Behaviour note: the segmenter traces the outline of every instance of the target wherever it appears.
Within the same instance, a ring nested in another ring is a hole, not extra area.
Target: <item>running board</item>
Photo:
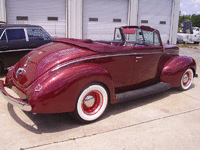
[[[167,83],[159,82],[159,83],[146,87],[139,89],[135,90],[122,93],[116,94],[116,96],[118,103],[121,102],[122,102],[138,98],[146,96],[157,93],[167,90],[171,88],[171,84]]]

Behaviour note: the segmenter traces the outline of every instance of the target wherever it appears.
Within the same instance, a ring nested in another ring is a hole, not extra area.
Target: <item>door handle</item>
[[[141,56],[136,56],[136,59],[140,59],[144,57]]]

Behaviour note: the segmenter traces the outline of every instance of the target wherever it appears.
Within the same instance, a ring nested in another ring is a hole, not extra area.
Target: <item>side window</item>
[[[115,32],[114,40],[122,40],[121,34],[119,29],[116,29]]]
[[[148,45],[153,45],[153,32],[143,30],[144,42]]]
[[[24,29],[8,29],[6,30],[8,41],[11,40],[25,40],[25,36]]]
[[[46,34],[47,33],[42,30],[43,29],[37,28],[27,28],[27,33],[30,41],[33,40],[37,39],[38,40],[51,40],[51,38]]]
[[[154,32],[154,45],[156,46],[160,46],[160,42],[159,38],[158,33]]]

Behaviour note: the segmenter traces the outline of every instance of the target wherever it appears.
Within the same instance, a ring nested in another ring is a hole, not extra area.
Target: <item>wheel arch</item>
[[[79,96],[84,89],[85,88],[91,86],[89,85],[93,85],[97,84],[103,86],[106,90],[108,95],[108,99],[111,104],[110,99],[110,90],[106,84],[102,82],[98,81],[94,81],[96,82],[92,82],[88,84],[83,88],[79,94]]]
[[[192,67],[189,69],[192,69],[194,76],[195,78],[196,76],[196,69]]]
[[[176,56],[167,61],[163,68],[160,79],[161,82],[169,83],[173,86],[171,87],[179,87],[181,82],[180,83],[182,76],[187,69],[190,68],[193,70],[195,76],[196,72],[196,63],[194,59],[190,57],[184,56]]]

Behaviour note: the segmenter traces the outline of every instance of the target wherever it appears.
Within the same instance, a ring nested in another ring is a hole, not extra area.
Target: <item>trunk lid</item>
[[[28,87],[31,83],[33,83],[36,79],[49,70],[54,67],[64,62],[68,62],[75,59],[93,54],[94,52],[76,47],[68,44],[56,42],[53,42],[46,45],[40,47],[32,51],[22,58],[15,66],[13,77],[18,85],[24,88]]]

